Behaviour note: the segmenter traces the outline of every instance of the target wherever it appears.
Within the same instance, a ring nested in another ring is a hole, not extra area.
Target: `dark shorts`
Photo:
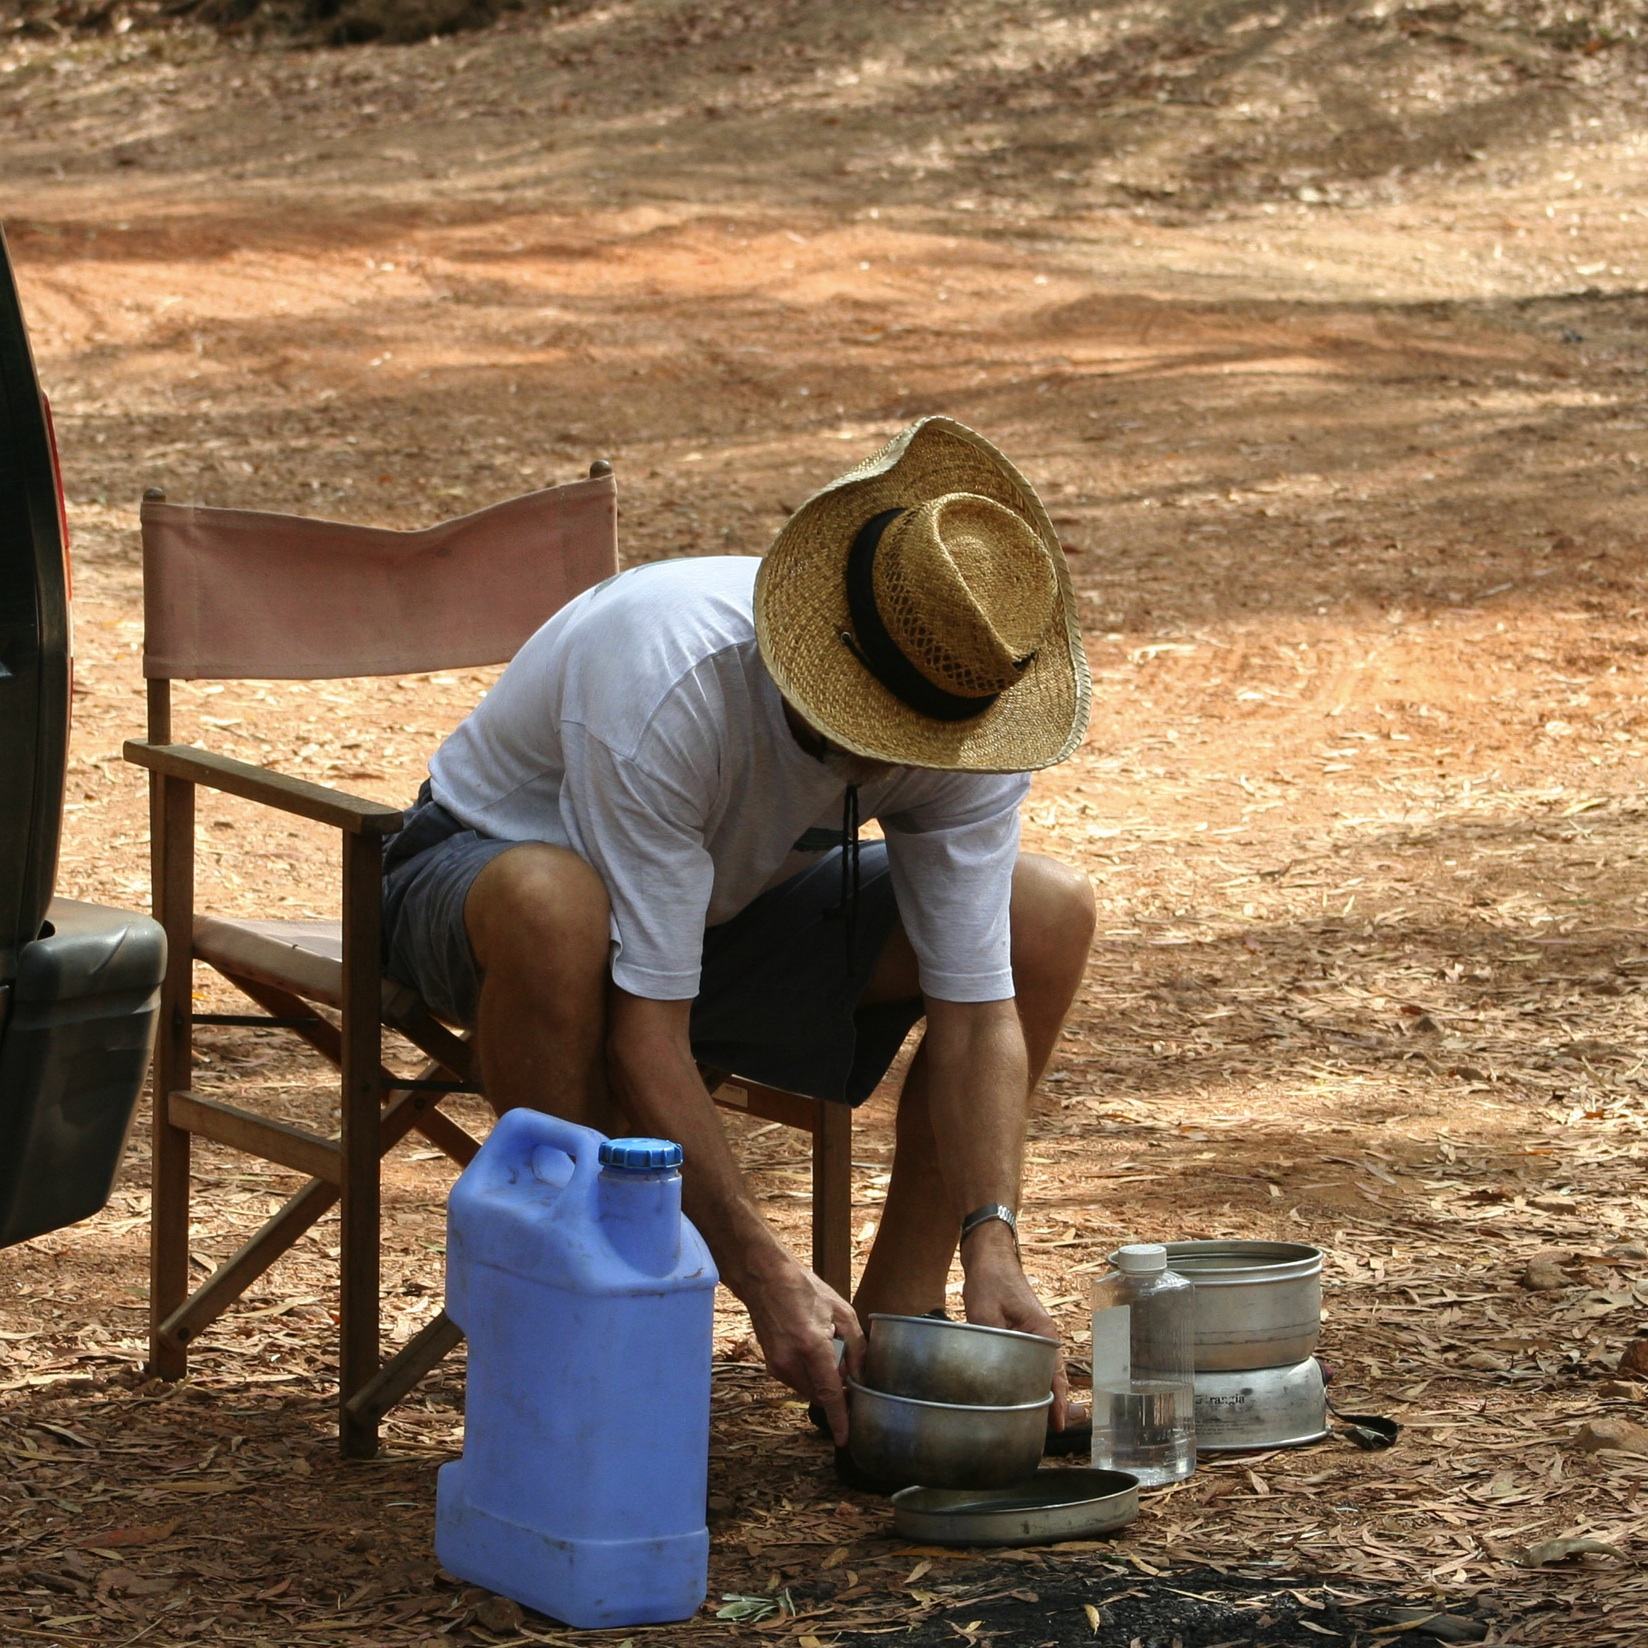
[[[883,842],[866,840],[861,847],[855,938],[850,958],[841,906],[841,848],[828,852],[808,868],[757,898],[736,917],[705,932],[700,992],[692,1007],[690,1031],[693,1054],[700,1063],[765,1085],[857,1106],[873,1092],[923,1010],[920,999],[856,1007],[898,916]],[[384,865],[384,947],[387,972],[417,990],[435,1012],[455,1023],[472,1024],[480,983],[464,924],[464,903],[477,874],[492,858],[518,844],[471,831],[430,799],[426,783],[401,832],[389,842]]]

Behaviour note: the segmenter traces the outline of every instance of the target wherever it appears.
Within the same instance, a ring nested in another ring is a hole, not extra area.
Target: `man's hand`
[[[1060,1330],[1038,1300],[1023,1272],[1011,1233],[1005,1225],[993,1220],[969,1233],[961,1253],[965,1277],[963,1295],[966,1318],[969,1322],[1035,1334],[1060,1341]],[[1050,1425],[1055,1432],[1064,1430],[1069,1412],[1068,1380],[1061,1347],[1055,1367]]]
[[[775,1253],[774,1262],[744,1297],[769,1372],[807,1399],[818,1402],[827,1417],[836,1446],[844,1446],[849,1432],[844,1374],[858,1375],[865,1348],[862,1331],[852,1307],[815,1275],[786,1254]],[[834,1344],[838,1338],[846,1347],[842,1355]]]
[[[745,1184],[693,1060],[689,1039],[691,1002],[636,997],[614,985],[609,998],[608,1072],[614,1094],[634,1124],[683,1145],[685,1208],[709,1246],[724,1283],[746,1304],[769,1371],[791,1388],[822,1406],[838,1446],[845,1443],[848,1426],[843,1370],[835,1340],[843,1341],[845,1371],[856,1375],[863,1363],[863,1334],[851,1307],[785,1251]]]

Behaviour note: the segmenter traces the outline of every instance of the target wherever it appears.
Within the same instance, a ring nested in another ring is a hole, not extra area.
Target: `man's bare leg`
[[[918,1047],[899,1098],[894,1161],[886,1200],[854,1303],[861,1321],[867,1324],[870,1312],[919,1314],[945,1304],[945,1288],[957,1241],[957,1213],[950,1200],[936,1148],[927,1093],[925,1047]],[[1017,1011],[1026,1046],[1030,1077],[1024,1105],[1046,1067],[1082,977],[1091,942],[1095,916],[1092,889],[1084,874],[1052,860],[1025,854],[1016,866],[1011,903],[1011,946]],[[901,928],[894,930],[864,1000],[908,999],[918,993],[915,956]],[[1015,1124],[1022,1130],[1026,1111],[1021,1109]]]
[[[484,1090],[496,1113],[524,1105],[606,1132],[610,1116],[604,1067],[609,927],[609,901],[598,874],[574,852],[531,842],[497,855],[478,875],[465,902],[465,924],[482,978],[474,1036]]]

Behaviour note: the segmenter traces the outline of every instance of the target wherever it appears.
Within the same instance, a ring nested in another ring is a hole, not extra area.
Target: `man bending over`
[[[981,436],[946,418],[926,418],[805,502],[762,558],[695,557],[632,568],[574,599],[527,641],[490,693],[438,749],[417,805],[385,858],[385,936],[390,970],[451,1020],[472,1026],[484,1089],[496,1111],[528,1105],[611,1133],[617,1121],[682,1143],[686,1207],[751,1320],[771,1373],[821,1405],[840,1444],[848,1426],[836,1337],[856,1370],[870,1312],[920,1314],[940,1306],[959,1243],[967,1320],[1058,1337],[1020,1267],[1015,1231],[1029,1095],[1048,1060],[1082,974],[1095,912],[1085,876],[1017,849],[1027,774],[1069,756],[1086,727],[1091,686],[1063,554],[1040,501],[1018,471]],[[874,1090],[912,1026],[926,1024],[899,1098],[894,1163],[878,1231],[851,1306],[784,1248],[743,1181],[698,1068],[856,1106]],[[874,818],[885,839],[858,844],[859,821]],[[1061,1371],[1053,1423],[1064,1422]]]

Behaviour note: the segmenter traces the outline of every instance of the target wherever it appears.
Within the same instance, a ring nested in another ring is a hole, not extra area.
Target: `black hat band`
[[[901,702],[931,719],[952,722],[975,718],[994,704],[1000,695],[962,696],[938,687],[915,666],[888,632],[876,603],[873,573],[876,550],[887,527],[906,511],[894,508],[871,517],[856,535],[846,565],[845,582],[850,614],[856,635],[843,630],[840,637],[867,671]],[[1029,656],[1017,666],[1023,669],[1030,661]]]

